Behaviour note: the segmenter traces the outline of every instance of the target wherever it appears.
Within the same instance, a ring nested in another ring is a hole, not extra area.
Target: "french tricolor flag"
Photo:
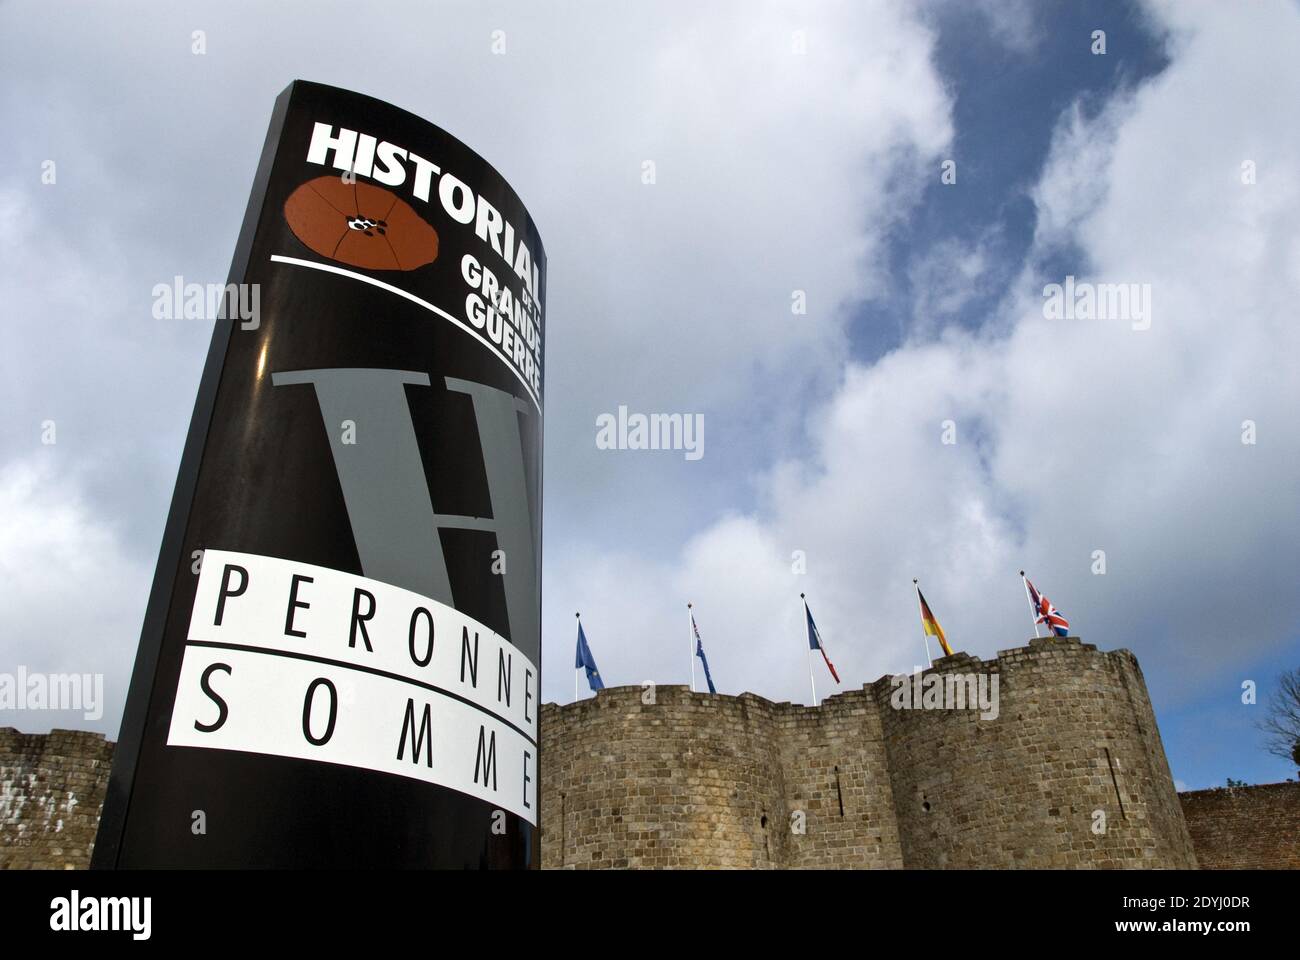
[[[810,650],[816,650],[820,651],[831,675],[837,684],[841,682],[836,670],[827,655],[821,640],[819,632],[806,601],[804,598],[809,644]]]

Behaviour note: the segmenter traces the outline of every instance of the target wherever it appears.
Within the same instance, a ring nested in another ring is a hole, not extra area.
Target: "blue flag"
[[[696,655],[701,661],[706,678],[706,680],[710,694],[716,694],[716,690],[712,680],[707,660],[703,648],[698,628],[691,613],[691,623],[696,643]]]
[[[585,668],[588,683],[592,691],[598,691],[604,689],[604,684],[589,647],[580,620],[578,624],[576,659],[575,668]]]

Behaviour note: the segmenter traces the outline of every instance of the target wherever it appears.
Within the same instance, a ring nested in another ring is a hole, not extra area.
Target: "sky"
[[[573,612],[578,611],[607,684],[688,681],[686,602],[694,606],[718,691],[808,701],[801,591],[848,688],[924,662],[912,578],[918,578],[954,647],[987,658],[1032,636],[1019,570],[1026,569],[1086,642],[1139,656],[1179,789],[1295,777],[1294,768],[1266,754],[1254,725],[1281,670],[1300,668],[1300,382],[1288,367],[1300,353],[1300,126],[1300,7],[1293,3],[1030,2],[386,4],[384,17],[357,17],[355,4],[84,4],[0,2],[0,285],[10,309],[0,369],[0,669],[104,674],[105,716],[0,711],[0,726],[89,728],[115,735],[211,323],[153,318],[151,289],[173,278],[223,283],[274,98],[295,77],[346,87],[387,100],[439,124],[492,162],[529,206],[548,251],[543,622],[544,700],[572,700]],[[619,410],[703,415],[705,454],[598,449],[597,419]],[[1043,288],[1067,280],[1150,290],[1149,319],[1049,317]]]

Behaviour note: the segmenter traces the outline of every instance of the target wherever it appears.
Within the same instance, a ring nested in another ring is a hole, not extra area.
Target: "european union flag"
[[[578,625],[576,658],[575,669],[580,668],[585,669],[588,682],[592,691],[598,691],[604,689],[604,684],[589,647],[582,627],[579,620]]]

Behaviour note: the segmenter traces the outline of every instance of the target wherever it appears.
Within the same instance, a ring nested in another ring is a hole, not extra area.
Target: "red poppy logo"
[[[433,262],[439,253],[438,232],[414,211],[411,206],[392,192],[376,185],[359,181],[347,183],[341,177],[325,175],[302,184],[287,199],[284,206],[285,219],[295,236],[315,253],[333,260],[363,269],[412,271]]]

